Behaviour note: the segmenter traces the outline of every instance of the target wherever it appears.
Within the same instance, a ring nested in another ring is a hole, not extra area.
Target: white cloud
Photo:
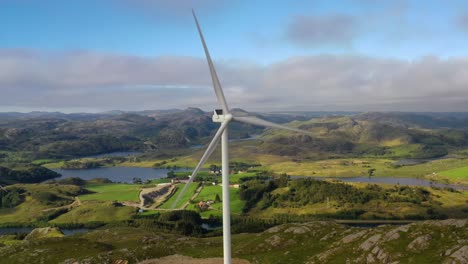
[[[339,110],[454,111],[468,111],[468,59],[459,58],[443,59],[435,57],[427,57],[412,61],[354,56],[322,55],[305,57],[295,57],[266,66],[262,66],[246,62],[216,62],[218,73],[231,106],[255,110]],[[87,110],[92,109],[108,110],[112,109],[133,110],[140,109],[183,108],[191,106],[201,107],[208,110],[216,105],[206,61],[201,58],[171,56],[150,58],[122,55],[85,52],[63,53],[42,53],[33,51],[3,50],[0,54],[0,110],[11,109],[52,109],[56,110],[79,109]]]

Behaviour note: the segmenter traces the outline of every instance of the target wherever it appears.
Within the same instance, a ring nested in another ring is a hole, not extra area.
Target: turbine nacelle
[[[218,123],[228,122],[232,120],[233,117],[232,114],[229,113],[225,114],[222,109],[215,109],[213,113],[212,120],[213,122]]]

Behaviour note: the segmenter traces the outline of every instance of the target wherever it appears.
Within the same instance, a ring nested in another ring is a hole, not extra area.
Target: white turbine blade
[[[229,113],[229,109],[222,89],[214,66],[206,44],[200,27],[197,18],[193,9],[192,8],[192,13],[195,20],[198,31],[202,42],[207,60],[209,67],[212,79],[213,85],[218,101],[218,102],[222,108],[224,113],[225,114]]]
[[[256,117],[250,116],[240,116],[242,117],[233,116],[233,119],[236,121],[253,125],[282,129],[288,130],[292,131],[306,134],[310,134],[310,132],[309,131],[293,128],[286,126],[267,121]]]
[[[201,168],[211,155],[215,149],[220,138],[223,132],[227,126],[229,122],[228,120],[227,122],[223,122],[210,143],[198,164],[192,173],[191,177],[177,197],[176,201],[172,204],[172,208],[174,209],[184,194],[187,190],[189,185],[193,182],[196,176]]]

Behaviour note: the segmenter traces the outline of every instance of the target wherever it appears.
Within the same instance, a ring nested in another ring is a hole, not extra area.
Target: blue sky
[[[45,94],[59,87],[68,88],[52,73],[44,73],[44,69],[59,64],[70,69],[69,75],[74,78],[71,64],[79,60],[85,68],[97,60],[104,61],[115,60],[136,61],[165,57],[172,58],[205,59],[190,11],[191,6],[195,8],[213,58],[220,64],[220,74],[227,75],[227,93],[233,96],[259,82],[254,76],[243,75],[238,72],[254,71],[267,72],[301,58],[308,58],[315,61],[322,56],[332,56],[343,68],[348,57],[362,58],[348,66],[367,64],[383,65],[395,61],[411,68],[422,67],[419,62],[427,57],[435,57],[443,64],[468,57],[468,2],[459,0],[445,1],[419,1],[415,0],[375,1],[370,0],[314,1],[297,0],[289,1],[246,1],[208,0],[204,1],[136,0],[64,1],[40,0],[0,0],[0,51],[8,55],[4,62],[8,71],[20,69],[18,80],[11,80],[11,76],[0,82],[0,88],[6,91],[19,103],[0,109],[53,109],[66,110],[64,106],[43,104],[14,94],[12,89],[33,89],[24,85],[41,86]],[[209,87],[209,82],[194,80],[179,82],[171,80],[149,79],[139,76],[115,82],[101,80],[80,85],[76,83],[70,85],[84,96],[84,90],[91,96],[102,86],[125,87],[142,85],[192,87]],[[136,109],[137,103],[109,105],[103,107],[76,105],[69,108],[106,110],[112,108]],[[355,110],[360,107],[335,104],[331,101],[326,103],[330,108]],[[315,109],[314,102],[302,102],[303,109],[310,105],[311,110]],[[160,107],[182,107],[186,101]],[[87,56],[73,56],[80,53],[94,54],[93,61]],[[29,70],[16,66],[26,61]],[[269,87],[272,93],[285,87]],[[31,54],[26,59],[16,53]],[[319,83],[324,81],[312,79],[307,81]],[[358,91],[369,89],[364,86],[359,86]],[[48,76],[36,79],[41,73]],[[459,85],[459,81],[452,78],[452,82]],[[238,80],[232,79],[230,75],[237,76]],[[301,89],[306,84],[297,84]],[[237,102],[246,102],[239,97]],[[90,61],[81,62],[83,57]],[[243,77],[251,81],[247,84]],[[431,91],[426,97],[435,94]],[[66,94],[72,92],[61,90]]]
[[[250,59],[262,62],[284,59],[296,55],[328,53],[345,54],[360,54],[411,59],[426,55],[449,56],[466,55],[465,44],[468,40],[468,33],[457,26],[457,18],[468,9],[468,1],[423,1],[358,1],[227,1],[211,5],[194,1],[192,5],[199,8],[198,13],[213,55],[219,59]],[[142,1],[108,0],[54,1],[2,0],[0,11],[0,48],[24,48],[50,51],[89,50],[146,56],[177,55],[202,56],[198,38],[189,11],[190,3],[172,4],[163,3],[169,1]],[[296,45],[288,41],[284,33],[294,17],[299,15],[307,16],[348,15],[360,20],[356,30],[347,43],[327,43],[323,45]],[[384,4],[370,4],[376,2]]]

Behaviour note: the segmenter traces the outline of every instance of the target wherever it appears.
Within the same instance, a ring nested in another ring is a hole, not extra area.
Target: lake
[[[106,167],[102,168],[80,169],[68,170],[70,169],[51,169],[54,171],[61,174],[62,176],[55,179],[78,177],[82,179],[87,180],[98,178],[106,178],[114,182],[132,183],[134,178],[140,178],[144,181],[154,179],[165,178],[170,170],[168,169],[155,169],[151,168],[129,167]],[[186,169],[178,169],[177,171],[191,171]]]
[[[125,157],[134,156],[142,154],[142,152],[130,151],[124,151],[120,152],[113,152],[100,154],[88,156],[84,158],[104,158],[109,157],[107,158],[116,157]]]
[[[106,167],[102,168],[98,168],[74,170],[60,169],[52,169],[55,171],[63,175],[59,178],[78,177],[87,180],[97,178],[107,178],[114,182],[120,182],[131,183],[135,177],[140,178],[144,181],[154,179],[165,178],[170,170],[168,169],[159,169],[135,167]],[[394,177],[332,177],[293,176],[290,178],[303,178],[305,177],[320,180],[336,179],[345,182],[356,182],[382,184],[394,184],[414,186],[423,186],[427,187],[432,186],[443,188],[450,188],[468,190],[468,187],[459,185],[447,184],[432,182],[428,180],[416,178]],[[190,171],[193,169],[179,169],[175,171]]]

